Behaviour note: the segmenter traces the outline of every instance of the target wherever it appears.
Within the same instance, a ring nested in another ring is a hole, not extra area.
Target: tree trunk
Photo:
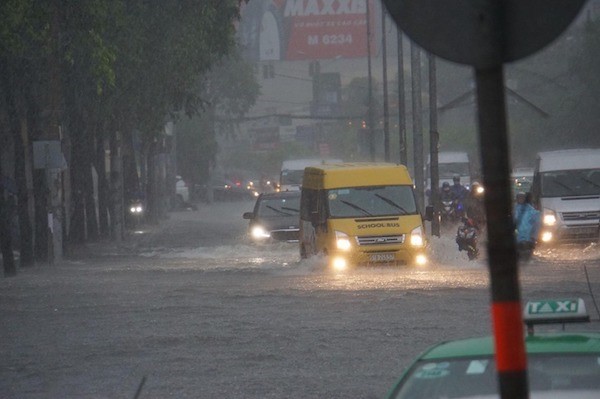
[[[20,134],[15,139],[15,176],[18,192],[17,212],[18,216],[20,233],[19,237],[20,265],[22,268],[34,265],[34,243],[33,230],[31,220],[34,199],[32,195],[33,190],[29,189],[32,184],[32,162],[29,141],[29,134],[26,122],[21,124]]]
[[[123,206],[123,181],[122,172],[121,145],[120,133],[116,131],[112,133],[110,141],[111,170],[110,181],[110,192],[112,239],[117,242],[121,242],[124,236],[123,223],[124,219]]]
[[[109,218],[108,211],[109,207],[108,184],[106,174],[106,160],[105,156],[106,140],[97,132],[95,140],[96,142],[96,148],[95,165],[98,175],[98,208],[99,230],[100,237],[109,237]]]
[[[94,194],[95,189],[92,168],[94,156],[94,143],[93,136],[89,134],[84,135],[89,138],[84,141],[85,167],[82,171],[85,210],[87,231],[86,231],[88,239],[95,240],[98,238],[98,225],[96,209],[96,200]]]
[[[12,237],[11,220],[14,209],[14,205],[13,198],[5,195],[5,190],[3,186],[0,186],[0,248],[2,255],[4,275],[6,277],[15,276],[17,272],[15,264],[12,243]],[[1,162],[0,164],[0,177],[2,175]]]
[[[35,260],[43,262],[48,261],[48,196],[45,170],[35,170],[33,174],[34,197],[35,201],[35,239],[34,244]]]
[[[9,68],[8,62],[0,62],[0,77],[4,95],[4,99],[7,112],[7,119],[13,140],[15,155],[14,159],[15,165],[15,179],[17,187],[17,213],[19,218],[20,238],[19,248],[20,252],[20,265],[24,267],[32,265],[34,261],[33,238],[30,215],[30,191],[27,184],[27,162],[32,162],[29,153],[29,145],[26,113],[24,109],[26,104],[23,91],[29,89],[29,84],[20,84],[24,80],[22,75],[24,68]]]
[[[84,138],[81,129],[81,124],[77,122],[73,121],[70,126],[69,131],[74,132],[71,136],[71,142],[72,146],[71,153],[71,195],[72,195],[70,224],[69,233],[69,242],[81,244],[86,241],[84,184],[86,163],[85,158],[86,158],[83,144]],[[78,119],[78,116],[73,113],[73,120]]]

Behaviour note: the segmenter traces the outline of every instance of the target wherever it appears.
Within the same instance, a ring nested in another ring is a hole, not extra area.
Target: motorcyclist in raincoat
[[[460,182],[460,176],[458,175],[454,175],[453,178],[453,184],[450,188],[451,191],[454,196],[455,199],[462,203],[463,203],[467,196],[469,192],[467,188],[463,186]]]

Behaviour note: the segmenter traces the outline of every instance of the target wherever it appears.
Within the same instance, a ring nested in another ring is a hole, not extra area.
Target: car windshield
[[[386,186],[364,187],[332,189],[327,191],[327,195],[329,212],[332,217],[345,218],[396,215],[403,215],[416,214],[417,210],[412,188],[411,186],[403,185],[397,185],[393,186]]]
[[[542,195],[546,197],[560,197],[575,196],[596,195],[600,194],[600,169],[584,169],[580,170],[570,170],[552,171],[541,173],[541,185]]]
[[[408,375],[392,397],[398,399],[475,398],[498,398],[497,377],[494,360],[489,356],[480,358],[437,360],[426,360],[420,361],[413,366]],[[531,394],[530,398],[600,398],[600,358],[597,354],[575,355],[559,355],[545,354],[543,355],[529,355],[528,362],[528,375]]]
[[[280,184],[283,185],[290,185],[294,184],[301,185],[302,183],[303,176],[304,172],[304,170],[283,170],[281,173],[281,180]]]
[[[261,217],[271,217],[290,216],[299,215],[300,203],[300,197],[274,198],[262,199],[259,204],[258,211],[258,215]]]

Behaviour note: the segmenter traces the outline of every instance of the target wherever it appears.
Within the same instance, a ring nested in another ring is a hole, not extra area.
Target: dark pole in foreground
[[[499,65],[486,69],[475,69],[476,76],[480,147],[485,194],[485,204],[488,229],[488,249],[492,300],[491,309],[496,351],[496,364],[499,377],[501,398],[522,399],[528,398],[527,369],[518,277],[516,244],[514,238],[511,203],[511,190],[509,182],[510,165],[503,77],[503,67]]]

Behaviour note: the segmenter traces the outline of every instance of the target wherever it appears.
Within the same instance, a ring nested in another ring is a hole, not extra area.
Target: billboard
[[[313,60],[337,58],[355,58],[367,56],[367,0],[252,0],[241,9],[241,18],[238,33],[246,58],[255,61],[284,60]],[[380,1],[368,0],[370,20],[372,54],[376,53],[377,37],[380,37]]]

